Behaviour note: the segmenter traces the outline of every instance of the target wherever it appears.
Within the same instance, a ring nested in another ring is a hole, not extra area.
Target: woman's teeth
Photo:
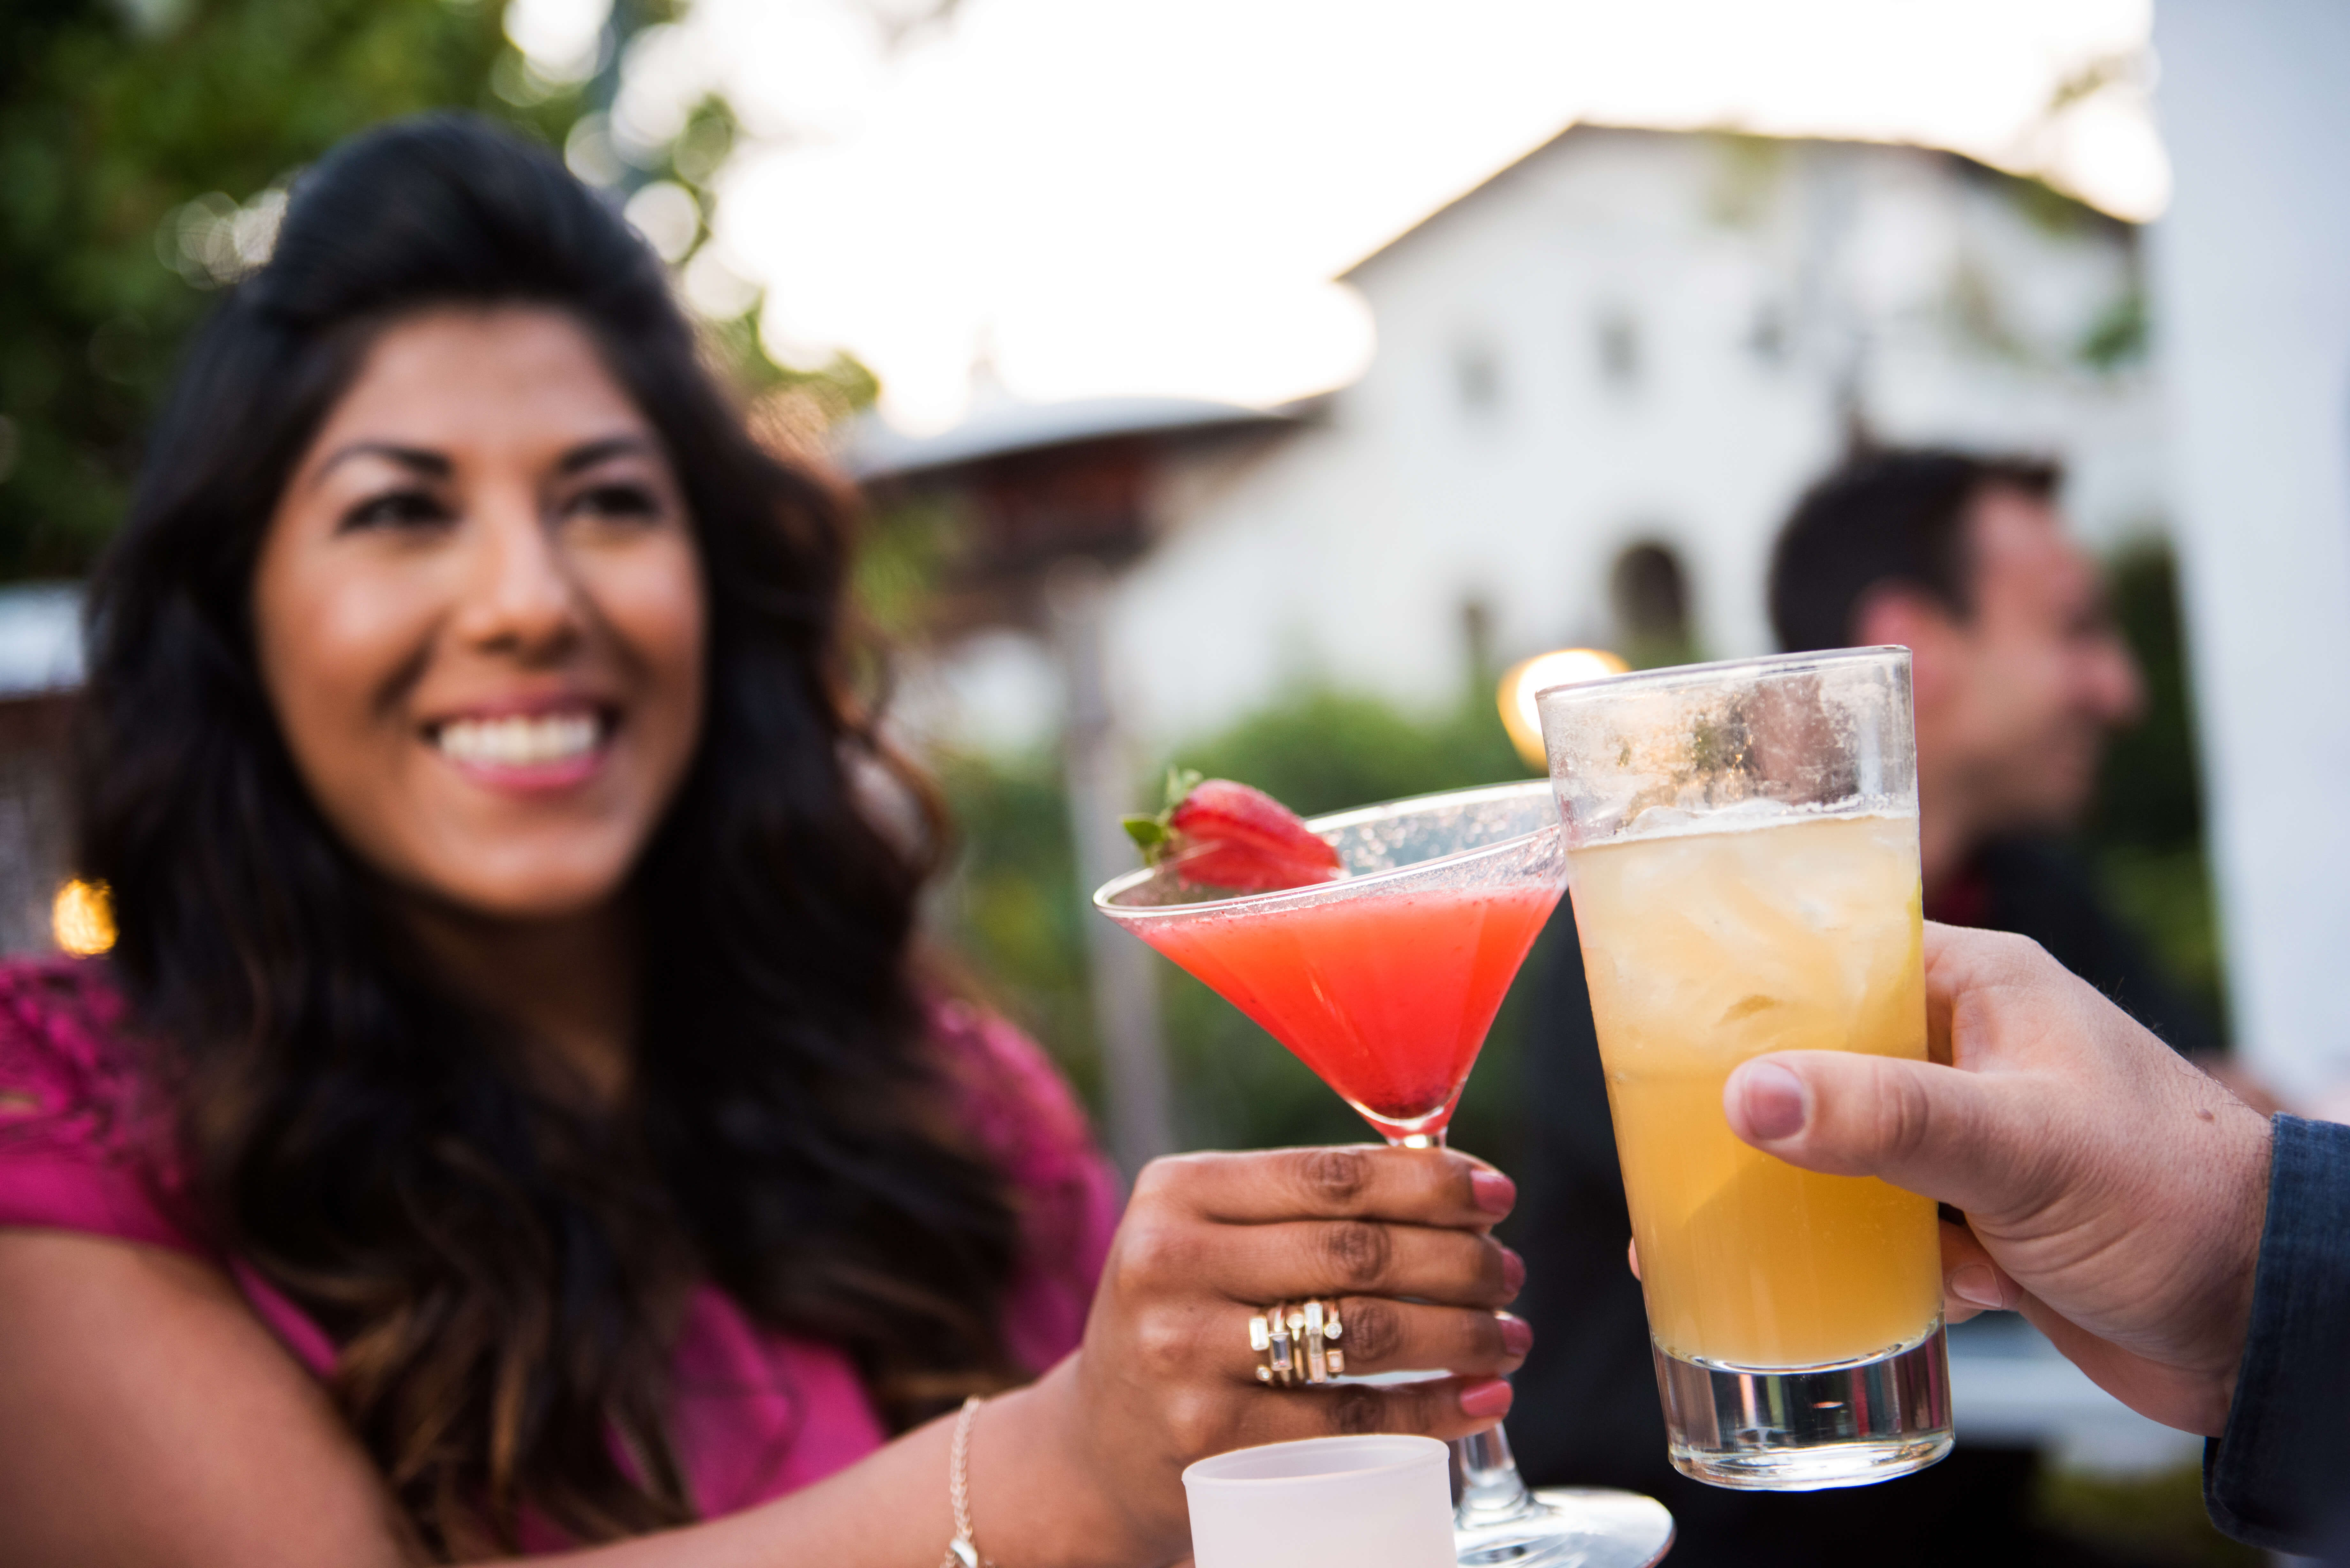
[[[569,761],[588,753],[597,744],[602,725],[595,715],[575,713],[450,722],[440,726],[435,742],[446,756],[469,763],[514,767],[541,765]]]

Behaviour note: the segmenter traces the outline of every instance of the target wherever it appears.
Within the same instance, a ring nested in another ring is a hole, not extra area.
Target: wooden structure
[[[68,810],[66,749],[71,702],[70,692],[50,691],[0,698],[0,956],[49,950],[55,947],[49,921],[52,900],[68,874],[70,830]]]
[[[1081,897],[1133,863],[1118,818],[1132,808],[1133,766],[1105,670],[1104,625],[1112,575],[1147,552],[1157,531],[1152,498],[1162,459],[1205,446],[1259,441],[1295,425],[1295,416],[1182,400],[1129,399],[1041,405],[1001,401],[941,436],[914,440],[870,424],[849,444],[847,462],[882,508],[926,501],[947,508],[951,538],[929,610],[930,632],[942,639],[1000,625],[1035,631],[1052,647],[1063,678],[1063,761]],[[1104,919],[1085,921],[1096,1032],[1102,1050],[1108,1145],[1128,1175],[1174,1147],[1170,1089],[1149,953]]]

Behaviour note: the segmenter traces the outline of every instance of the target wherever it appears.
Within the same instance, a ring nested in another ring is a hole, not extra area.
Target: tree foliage
[[[2175,559],[2166,545],[2147,540],[2125,550],[2114,560],[2109,579],[2116,620],[2146,678],[2148,708],[2140,724],[2116,737],[2106,757],[2085,841],[2116,909],[2148,942],[2173,979],[2217,1022],[2227,1019],[2225,981],[2216,908],[2206,852],[2196,732]]]
[[[672,258],[682,265],[708,237],[712,180],[734,147],[737,122],[723,99],[706,98],[665,146],[616,151],[601,129],[629,35],[679,12],[677,0],[626,0],[615,5],[595,75],[571,84],[542,78],[505,37],[502,0],[10,0],[0,7],[0,579],[79,575],[119,518],[138,459],[139,443],[186,336],[218,289],[265,255],[287,187],[301,169],[342,138],[388,119],[440,107],[483,111],[577,155],[582,129],[592,133],[585,161],[619,199],[653,181],[673,182],[692,199],[693,232]],[[876,395],[871,376],[846,356],[814,372],[777,367],[759,346],[754,290],[732,319],[706,323],[712,352],[752,394],[797,393],[769,400],[768,419],[818,427],[775,433],[800,439]]]
[[[187,329],[203,314],[209,294],[265,246],[286,181],[339,138],[388,117],[445,105],[480,109],[555,140],[578,111],[577,88],[517,106],[492,90],[494,72],[519,65],[503,34],[498,5],[442,0],[15,0],[0,9],[0,578],[81,572],[120,514],[143,430]]]

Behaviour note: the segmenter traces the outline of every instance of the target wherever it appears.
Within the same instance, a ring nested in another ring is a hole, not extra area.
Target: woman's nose
[[[565,557],[557,535],[531,494],[484,496],[473,514],[473,546],[459,622],[460,632],[475,647],[526,658],[544,658],[565,649],[578,636],[582,622],[578,586]]]

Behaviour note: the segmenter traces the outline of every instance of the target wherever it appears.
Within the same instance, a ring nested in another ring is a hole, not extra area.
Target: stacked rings
[[[1249,1327],[1251,1348],[1259,1357],[1256,1375],[1260,1382],[1277,1386],[1326,1384],[1345,1372],[1345,1354],[1335,1345],[1343,1333],[1336,1301],[1310,1300],[1298,1303],[1276,1303],[1252,1316]]]

